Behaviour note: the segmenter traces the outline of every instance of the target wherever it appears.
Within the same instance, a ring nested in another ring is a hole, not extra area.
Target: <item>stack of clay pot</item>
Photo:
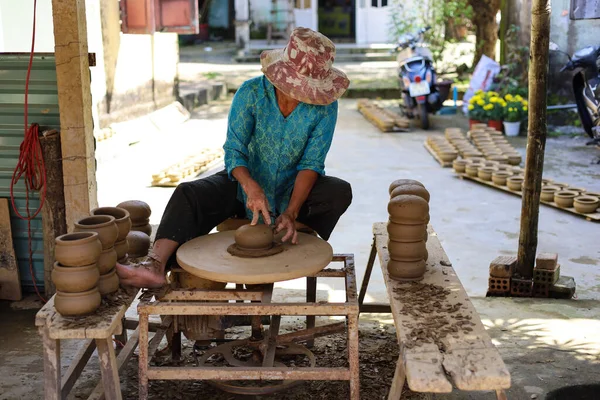
[[[460,156],[465,159],[475,157],[482,157],[483,155],[467,138],[460,128],[447,128],[445,131],[445,136],[448,141],[456,148]]]
[[[136,200],[130,200],[121,203],[116,207],[126,209],[129,213],[132,224],[131,231],[127,234],[128,249],[130,258],[139,258],[147,255],[150,245],[150,237],[152,229],[149,223],[149,219],[151,214],[151,210],[148,204],[142,201]]]
[[[484,155],[486,159],[493,161],[497,161],[504,164],[517,165],[521,163],[522,159],[521,155],[516,150],[501,133],[492,128],[485,128],[487,129],[473,130],[468,133],[469,137],[477,147],[478,150]]]
[[[430,136],[426,138],[426,142],[429,146],[436,154],[439,159],[443,162],[451,162],[455,160],[458,156],[458,152],[456,147],[451,144],[446,138],[439,136]]]
[[[102,248],[97,262],[97,266],[100,276],[98,287],[100,294],[105,295],[112,293],[118,290],[119,286],[119,279],[116,273],[115,267],[117,260],[117,252],[114,246],[119,236],[119,229],[116,223],[116,219],[111,215],[93,215],[80,220],[75,223],[75,232],[96,232]]]
[[[118,235],[115,243],[114,244],[114,248],[117,255],[117,261],[122,263],[127,261],[128,249],[127,236],[131,229],[132,225],[129,212],[123,208],[113,207],[100,207],[91,211],[92,216],[103,215],[113,216],[118,229]]]
[[[96,232],[81,232],[77,233],[71,233],[60,236],[55,239],[55,262],[51,277],[56,289],[54,304],[57,311],[64,316],[79,316],[93,313],[101,305],[101,295],[98,287],[100,275],[97,265],[102,249],[102,245]]]
[[[388,205],[389,220],[387,228],[389,238],[388,249],[390,258],[387,269],[391,278],[396,280],[407,281],[422,279],[426,268],[426,261],[428,257],[426,246],[427,236],[427,225],[429,221],[429,193],[420,182],[408,179],[403,179],[392,182],[389,189],[391,199]]]

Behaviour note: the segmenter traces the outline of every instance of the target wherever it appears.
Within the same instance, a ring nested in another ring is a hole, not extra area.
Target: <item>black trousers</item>
[[[245,205],[237,200],[238,182],[230,180],[226,171],[222,171],[212,176],[178,185],[168,203],[157,231],[156,239],[169,239],[182,244],[196,237],[207,234],[218,225],[227,219],[233,217],[245,218]],[[315,230],[321,238],[327,240],[330,236],[339,219],[352,202],[352,192],[350,184],[338,178],[326,176],[320,176],[299,213],[297,220]]]

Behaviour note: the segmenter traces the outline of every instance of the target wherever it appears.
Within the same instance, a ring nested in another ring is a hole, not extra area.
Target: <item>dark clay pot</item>
[[[101,305],[101,297],[97,288],[94,288],[88,291],[77,293],[68,293],[57,291],[54,300],[54,306],[59,313],[64,316],[74,316],[87,315],[93,313]]]
[[[421,185],[411,184],[403,185],[397,187],[393,190],[391,194],[391,198],[401,195],[415,195],[420,197],[429,202],[430,198],[430,194],[425,187]]]
[[[128,243],[126,239],[124,239],[124,240],[116,242],[114,248],[117,255],[117,260],[121,260],[122,259],[127,255],[128,251]]]
[[[114,207],[99,207],[91,211],[92,215],[106,215],[113,216],[118,229],[118,234],[117,241],[125,240],[127,235],[131,228],[132,224],[129,213],[128,211],[122,208]]]
[[[422,279],[424,274],[426,270],[426,264],[424,260],[421,260],[413,262],[404,262],[392,260],[389,260],[387,267],[390,278],[395,280],[404,281],[411,281],[418,280]]]
[[[148,204],[142,201],[138,200],[131,200],[125,201],[117,205],[118,208],[122,208],[128,211],[130,215],[131,220],[134,222],[142,220],[149,218],[151,214],[151,210]]]
[[[390,241],[401,242],[415,242],[419,241],[423,239],[424,234],[426,234],[426,224],[409,225],[403,224],[398,224],[390,221],[387,225],[387,229]]]
[[[96,232],[76,232],[58,236],[55,240],[56,245],[55,250],[55,260],[64,266],[77,267],[88,265],[96,263],[102,250],[102,245]]]
[[[421,224],[426,223],[429,212],[429,206],[426,200],[421,197],[414,195],[400,195],[391,199],[388,205],[388,212],[390,216],[394,221],[409,224]]]
[[[152,228],[151,225],[147,224],[146,225],[138,226],[132,226],[131,231],[131,232],[135,231],[144,233],[148,236],[151,236],[152,232]]]
[[[423,184],[418,181],[410,179],[398,179],[391,183],[389,187],[389,194],[391,195],[392,192],[396,187],[404,185],[413,184],[419,185],[423,186]]]
[[[54,284],[57,290],[62,292],[71,293],[85,292],[94,288],[97,286],[100,275],[96,263],[85,266],[75,267],[68,267],[62,266],[57,262],[55,262],[51,277]]]
[[[96,216],[92,216],[84,218],[76,222],[74,228],[75,232],[97,232],[99,236],[99,239],[102,244],[103,251],[112,247],[113,247],[119,232],[113,216],[103,215]]]
[[[117,253],[113,247],[102,252],[98,260],[97,265],[100,275],[105,274],[115,267],[117,259]]]
[[[119,279],[115,269],[113,269],[104,275],[101,275],[98,284],[98,289],[101,295],[105,295],[116,292],[119,288]]]
[[[128,247],[128,251],[129,257],[135,258],[147,256],[150,246],[150,238],[146,233],[142,232],[135,231],[131,231],[127,237]]]
[[[422,241],[405,243],[390,241],[388,243],[388,249],[391,259],[396,261],[409,262],[423,260],[426,252],[426,245],[424,241]]]

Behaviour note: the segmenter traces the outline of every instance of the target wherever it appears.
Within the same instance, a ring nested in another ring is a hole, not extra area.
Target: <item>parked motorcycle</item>
[[[435,69],[433,65],[433,54],[425,44],[423,38],[425,33],[432,28],[427,27],[420,29],[415,35],[408,35],[398,38],[397,49],[398,73],[403,102],[400,106],[408,118],[419,118],[421,129],[429,129],[429,113],[434,113],[441,109],[443,103],[448,95],[449,86],[446,90],[445,96],[440,96]]]
[[[566,55],[569,60],[560,71],[574,71],[572,80],[573,91],[577,108],[583,128],[593,140],[587,144],[600,144],[600,74],[598,60],[600,57],[600,46],[591,46],[585,47],[577,51],[571,57],[568,53],[561,51],[555,43],[551,43],[549,49]]]

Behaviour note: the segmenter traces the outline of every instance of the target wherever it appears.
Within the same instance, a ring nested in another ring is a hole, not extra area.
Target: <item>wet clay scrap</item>
[[[254,225],[247,224],[242,226],[236,230],[234,238],[235,242],[226,249],[231,255],[244,258],[255,258],[272,256],[283,251],[283,246],[274,243],[274,235],[272,227],[264,224]]]

